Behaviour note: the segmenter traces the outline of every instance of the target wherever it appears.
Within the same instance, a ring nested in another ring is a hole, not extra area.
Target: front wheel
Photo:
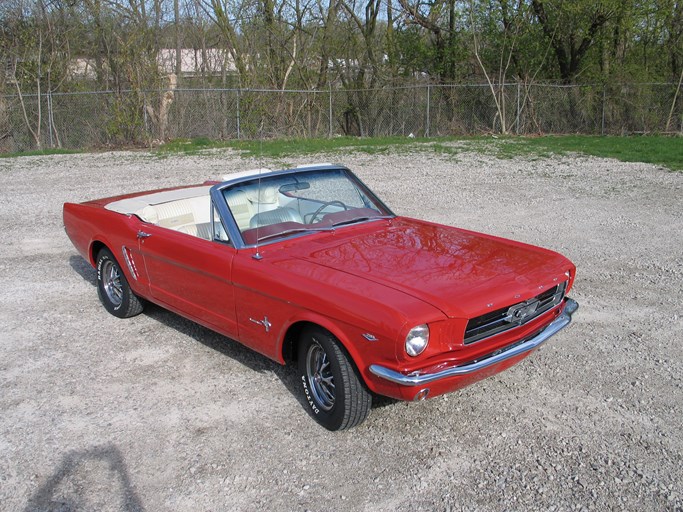
[[[140,299],[135,295],[130,287],[122,270],[111,251],[106,248],[102,248],[97,255],[97,279],[98,295],[102,303],[109,313],[120,318],[126,318],[134,316],[142,312],[143,305]]]
[[[298,357],[299,376],[311,416],[324,427],[333,431],[351,428],[363,422],[370,412],[372,398],[361,379],[357,376],[355,368],[349,357],[336,339],[329,333],[319,328],[309,328],[303,331],[299,344]]]

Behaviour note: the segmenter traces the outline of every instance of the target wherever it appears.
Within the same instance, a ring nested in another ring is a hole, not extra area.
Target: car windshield
[[[344,169],[301,171],[273,176],[266,175],[233,185],[223,190],[225,200],[246,245],[254,245],[260,242],[267,242],[317,231],[329,231],[344,226],[393,216],[373,194]]]

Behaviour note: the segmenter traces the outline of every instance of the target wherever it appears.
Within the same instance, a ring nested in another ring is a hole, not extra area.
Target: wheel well
[[[91,262],[96,265],[96,259],[99,252],[102,248],[106,248],[107,247],[103,242],[99,241],[94,241],[91,246],[91,253],[90,251]]]
[[[302,331],[308,326],[314,326],[321,327],[317,324],[306,321],[300,321],[291,325],[288,329],[285,335],[282,348],[282,355],[285,362],[286,363],[296,362],[298,355],[298,341],[300,338]]]
[[[307,327],[314,327],[322,330],[328,333],[334,338],[338,340],[341,348],[348,353],[348,351],[341,340],[331,331],[318,323],[307,321],[298,321],[291,325],[288,329],[285,335],[282,348],[282,355],[285,363],[296,362],[298,357],[298,342],[304,329]],[[349,355],[350,359],[353,360],[353,358]]]
[[[340,349],[346,353],[360,377],[360,372],[358,371],[356,362],[342,342],[336,334],[318,323],[309,321],[298,321],[291,325],[288,329],[284,337],[282,348],[282,356],[285,364],[296,363],[298,359],[298,342],[304,329],[308,327],[314,327],[322,330],[330,334],[334,339],[338,340]]]

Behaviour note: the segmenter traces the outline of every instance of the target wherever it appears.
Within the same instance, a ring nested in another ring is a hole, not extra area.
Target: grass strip
[[[498,156],[505,158],[509,158],[520,155],[532,155],[543,157],[555,154],[580,153],[599,157],[612,158],[626,162],[641,162],[659,165],[675,171],[683,171],[683,138],[672,136],[600,136],[569,135],[565,136],[524,137],[501,139],[503,143],[499,145]]]
[[[57,155],[60,154],[74,154],[79,153],[82,151],[68,149],[54,148],[55,149],[34,150],[22,152],[0,153],[0,158],[10,158],[28,156]]]

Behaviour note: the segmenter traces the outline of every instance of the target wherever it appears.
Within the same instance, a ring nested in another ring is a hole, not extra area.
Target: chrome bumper
[[[567,298],[564,310],[561,315],[534,337],[520,343],[513,344],[508,347],[503,348],[486,358],[432,373],[421,374],[417,371],[406,375],[379,365],[371,365],[369,369],[374,375],[405,386],[419,386],[442,379],[457,376],[461,376],[470,374],[535,349],[568,325],[571,321],[573,313],[578,309],[578,303],[572,299]]]

